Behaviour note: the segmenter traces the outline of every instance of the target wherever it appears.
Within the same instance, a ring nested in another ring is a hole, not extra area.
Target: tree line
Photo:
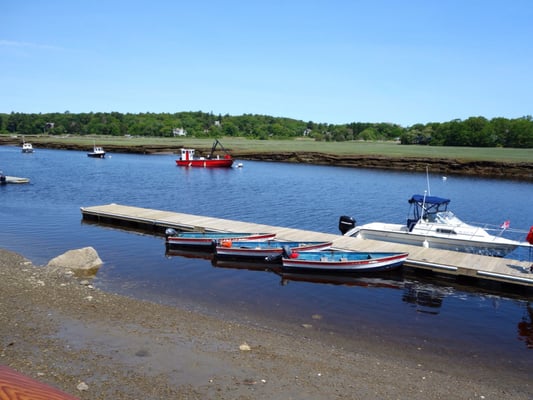
[[[471,117],[465,120],[453,120],[448,122],[420,124],[406,127],[391,123],[356,122],[345,124],[335,124],[308,122],[288,118],[246,114],[240,116],[220,115],[202,112],[152,113],[127,114],[116,112],[65,113],[20,113],[0,114],[0,133],[15,135],[36,135],[40,134],[59,135],[73,134],[80,135],[143,136],[170,137],[182,134],[199,138],[229,136],[265,140],[272,139],[289,139],[304,136],[318,141],[387,140],[396,140],[403,144],[413,144],[439,146],[506,147],[515,148],[533,148],[533,122],[531,116],[514,119],[496,118],[489,120],[483,117]]]

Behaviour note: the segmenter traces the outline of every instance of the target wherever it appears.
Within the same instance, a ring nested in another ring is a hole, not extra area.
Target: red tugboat
[[[182,148],[181,151],[181,156],[176,162],[177,166],[190,167],[200,167],[204,168],[223,167],[231,167],[233,163],[233,160],[231,156],[222,145],[218,140],[215,140],[210,153],[207,157],[194,157],[195,150]],[[217,146],[220,146],[224,153],[224,157],[220,157],[220,155],[214,155]]]

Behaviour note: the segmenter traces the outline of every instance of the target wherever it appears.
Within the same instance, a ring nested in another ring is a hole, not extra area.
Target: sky
[[[322,123],[387,122],[408,126],[481,116],[490,119],[498,117],[513,119],[533,115],[533,0],[274,0],[264,1],[242,0],[150,1],[126,0],[1,0],[0,5],[0,113],[28,113],[71,112],[172,113],[186,111],[201,111],[224,115],[260,114]]]

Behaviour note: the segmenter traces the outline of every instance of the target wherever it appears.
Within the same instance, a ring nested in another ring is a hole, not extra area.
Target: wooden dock
[[[84,220],[142,230],[161,236],[167,228],[189,231],[199,230],[229,232],[255,232],[276,233],[276,239],[292,241],[332,241],[335,248],[361,251],[392,252],[409,252],[409,257],[405,265],[416,269],[427,270],[450,276],[474,278],[480,280],[494,281],[526,287],[533,287],[533,273],[528,272],[532,262],[500,258],[450,251],[391,243],[298,229],[266,225],[180,213],[113,204],[80,208]]]

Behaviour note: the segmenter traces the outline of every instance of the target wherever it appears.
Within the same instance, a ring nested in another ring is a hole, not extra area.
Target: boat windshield
[[[444,212],[439,212],[435,214],[435,222],[443,224],[452,225],[458,225],[462,224],[462,221],[457,217],[455,215],[452,211],[442,211]]]

